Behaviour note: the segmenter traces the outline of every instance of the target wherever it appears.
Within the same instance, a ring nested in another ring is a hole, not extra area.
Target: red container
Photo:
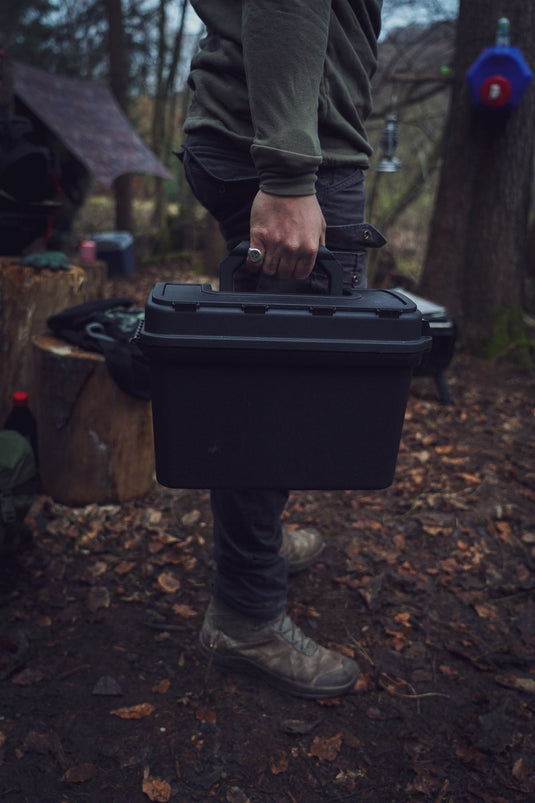
[[[96,243],[92,240],[84,240],[80,242],[79,249],[79,258],[82,263],[87,263],[96,261],[97,256],[97,252]]]

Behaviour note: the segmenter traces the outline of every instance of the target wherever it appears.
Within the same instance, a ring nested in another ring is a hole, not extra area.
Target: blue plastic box
[[[92,237],[95,242],[97,247],[97,258],[105,262],[108,268],[108,275],[131,274],[135,268],[135,264],[133,248],[133,237],[128,231],[111,231],[98,233]]]

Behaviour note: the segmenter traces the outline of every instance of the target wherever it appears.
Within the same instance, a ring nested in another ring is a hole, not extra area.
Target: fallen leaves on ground
[[[63,781],[71,784],[82,783],[86,782],[92,777],[96,770],[95,765],[87,763],[78,765],[68,768],[62,778]]]
[[[317,736],[314,738],[310,748],[310,755],[316,757],[322,761],[334,761],[338,755],[342,744],[342,734],[339,733],[331,737],[325,737]]]
[[[136,720],[145,718],[149,716],[154,712],[155,708],[151,703],[142,703],[131,706],[119,708],[111,711],[111,714],[122,719],[134,719]]]
[[[156,778],[148,777],[143,779],[142,784],[142,792],[152,801],[156,801],[159,803],[166,803],[171,799],[172,791],[170,784],[166,781]]]
[[[308,636],[359,661],[361,676],[349,695],[318,701],[289,697],[254,677],[224,672],[196,655],[197,636],[213,583],[210,497],[206,491],[153,488],[146,498],[120,504],[70,508],[39,496],[31,512],[34,546],[19,557],[19,568],[4,573],[0,643],[0,792],[25,799],[86,800],[224,800],[234,803],[257,799],[318,802],[333,799],[371,801],[379,799],[519,803],[535,798],[535,634],[532,621],[535,574],[535,379],[520,370],[478,363],[471,358],[459,358],[450,372],[454,406],[441,406],[430,384],[410,396],[394,484],[383,491],[292,492],[283,520],[292,529],[316,526],[326,539],[320,562],[291,579],[287,609]],[[108,698],[120,695],[122,708]]]

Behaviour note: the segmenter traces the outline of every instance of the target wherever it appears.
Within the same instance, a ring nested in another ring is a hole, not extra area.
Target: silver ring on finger
[[[264,258],[265,254],[257,248],[249,248],[247,253],[247,257],[250,262],[256,264],[262,262]]]

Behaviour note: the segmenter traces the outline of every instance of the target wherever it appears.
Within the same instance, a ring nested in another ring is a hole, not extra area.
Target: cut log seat
[[[33,337],[35,377],[35,409],[37,421],[42,491],[64,505],[79,506],[91,503],[118,503],[141,496],[149,490],[153,481],[154,466],[151,404],[127,394],[118,387],[109,372],[104,359],[100,354],[85,351],[47,333]]]

